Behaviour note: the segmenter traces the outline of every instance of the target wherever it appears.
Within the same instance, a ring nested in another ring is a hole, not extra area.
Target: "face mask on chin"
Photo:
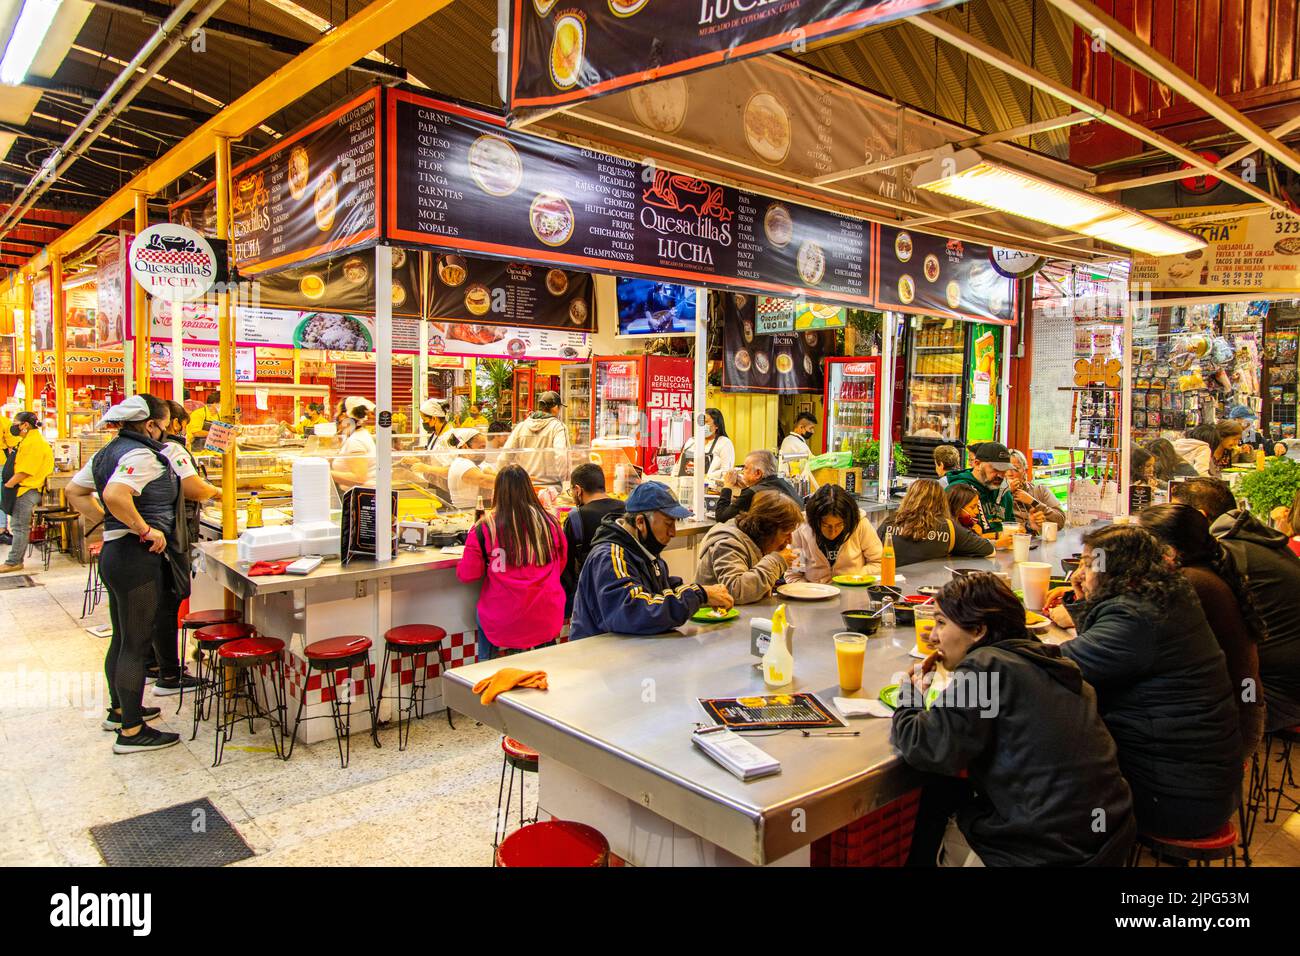
[[[647,519],[644,533],[638,525],[637,536],[639,541],[646,551],[655,557],[659,556],[666,546],[666,544],[657,538],[650,527]]]

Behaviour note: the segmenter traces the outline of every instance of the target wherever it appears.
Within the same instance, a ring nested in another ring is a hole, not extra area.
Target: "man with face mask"
[[[803,411],[798,414],[792,431],[786,435],[779,449],[779,455],[786,459],[811,457],[812,452],[809,443],[816,431],[817,419],[811,412]]]
[[[443,402],[434,398],[428,398],[420,405],[420,413],[425,429],[428,434],[425,449],[431,450],[440,445],[445,445],[450,437],[450,431],[446,408]]]
[[[10,517],[10,530],[12,541],[7,559],[0,569],[0,574],[21,571],[29,540],[32,515],[41,500],[41,490],[54,469],[53,449],[41,433],[37,416],[33,412],[25,411],[17,414],[10,428],[10,436],[20,438],[15,454],[7,460],[0,476],[3,480],[3,509]]]
[[[983,442],[968,447],[973,464],[969,468],[947,473],[947,487],[962,483],[970,484],[979,496],[982,514],[980,523],[988,531],[1001,533],[1003,522],[1015,522],[1014,498],[1009,487],[1004,480],[1014,468],[1009,450],[999,442]]]
[[[609,514],[601,523],[581,572],[573,609],[570,640],[607,632],[637,635],[661,634],[683,625],[702,605],[729,609],[734,602],[726,588],[720,585],[683,584],[669,576],[666,563],[659,555],[676,534],[676,521],[691,514],[665,486],[655,481],[639,485],[625,501],[625,514]]]

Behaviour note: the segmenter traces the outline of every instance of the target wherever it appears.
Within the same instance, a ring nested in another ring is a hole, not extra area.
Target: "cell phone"
[[[288,565],[285,570],[285,574],[302,575],[308,575],[323,563],[323,556],[319,555],[304,556]]]

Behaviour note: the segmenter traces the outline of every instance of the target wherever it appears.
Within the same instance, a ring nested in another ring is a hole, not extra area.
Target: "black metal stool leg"
[[[390,647],[386,641],[383,654],[379,677],[379,686],[377,696],[377,707],[381,707],[384,699],[384,692],[390,667]],[[398,684],[399,702],[400,700],[400,669],[401,653],[399,649],[397,658],[398,664]]]
[[[450,668],[450,651],[449,647],[445,656],[443,653],[443,647],[441,641],[438,646],[439,668],[439,676],[441,680],[444,677]],[[455,727],[450,706],[446,705],[445,694],[444,690],[444,703],[447,720],[450,728],[454,730]],[[450,640],[450,634],[448,634],[445,640]]]
[[[295,717],[294,727],[289,737],[288,749],[284,759],[288,760],[291,756],[296,742],[297,731],[301,722],[301,716],[305,703],[305,699],[307,692],[307,686],[311,673],[312,667],[309,660],[306,674],[308,681],[304,681],[299,690],[299,703]]]
[[[361,662],[368,700],[368,710],[371,724],[370,732],[374,745],[377,749],[382,747],[378,734],[378,704],[375,697],[369,655],[367,654]],[[351,672],[349,672],[349,681],[351,681]],[[399,671],[399,688],[400,686],[400,669]]]

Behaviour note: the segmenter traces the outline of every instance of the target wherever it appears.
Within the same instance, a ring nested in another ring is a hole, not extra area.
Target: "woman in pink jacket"
[[[493,507],[471,531],[456,573],[462,583],[484,580],[478,602],[478,661],[498,656],[500,651],[527,650],[553,641],[559,634],[563,623],[565,599],[560,577],[566,561],[566,544],[559,522],[543,509],[526,470],[515,464],[502,469],[494,482]]]

